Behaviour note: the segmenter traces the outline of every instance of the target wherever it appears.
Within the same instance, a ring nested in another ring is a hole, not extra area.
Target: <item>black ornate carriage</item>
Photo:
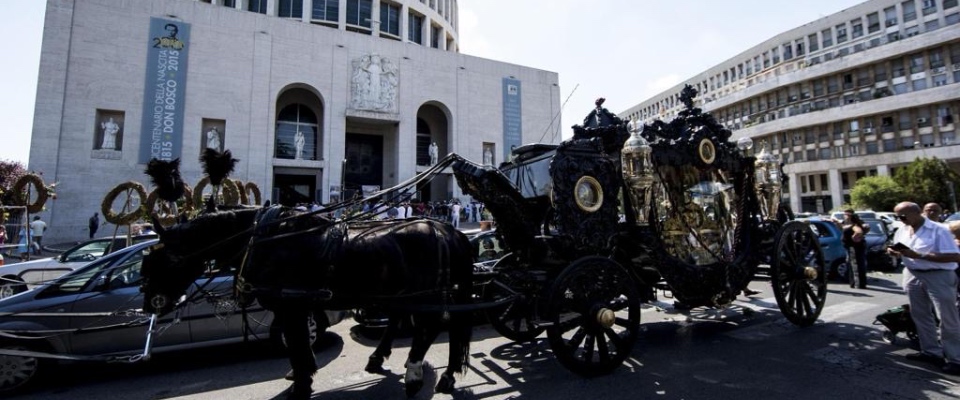
[[[656,121],[648,126],[625,122],[602,107],[602,98],[580,126],[574,126],[574,136],[559,145],[532,144],[515,149],[512,159],[496,168],[459,159],[452,164],[455,175],[464,192],[483,202],[497,222],[498,231],[512,252],[496,264],[497,278],[484,289],[484,297],[490,301],[514,296],[512,303],[487,310],[492,324],[504,336],[517,341],[532,340],[545,330],[556,356],[569,369],[584,376],[609,373],[627,358],[639,333],[641,302],[656,300],[657,290],[665,290],[686,306],[726,307],[758,273],[758,266],[767,264],[777,304],[788,320],[803,327],[814,323],[822,310],[827,292],[822,254],[817,238],[805,223],[790,220],[788,210],[780,205],[780,190],[785,180],[778,160],[764,149],[752,156],[752,140],[730,141],[731,132],[692,104],[696,91],[687,85],[679,97],[686,107],[671,122]]]

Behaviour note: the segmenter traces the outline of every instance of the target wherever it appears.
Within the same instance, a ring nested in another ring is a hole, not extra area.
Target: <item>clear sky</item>
[[[459,0],[461,53],[537,68],[560,73],[561,103],[570,96],[564,109],[561,125],[564,138],[573,134],[568,127],[582,122],[597,97],[606,97],[605,107],[618,113],[775,35],[863,2],[858,0],[601,0]],[[0,63],[0,86],[4,93],[0,100],[0,159],[28,162],[45,5],[44,0],[2,0],[4,12],[0,14],[0,36],[5,38],[5,62]],[[543,132],[547,127],[525,127],[525,131]]]

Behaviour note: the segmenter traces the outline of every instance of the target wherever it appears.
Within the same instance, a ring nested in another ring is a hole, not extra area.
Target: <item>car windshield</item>
[[[74,293],[82,291],[91,281],[104,273],[110,273],[111,277],[122,279],[125,283],[132,284],[139,278],[139,270],[143,258],[149,251],[150,246],[142,246],[131,254],[127,252],[116,253],[112,256],[102,258],[84,268],[63,277],[51,289],[58,293]]]
[[[66,251],[61,257],[61,261],[66,262],[91,261],[104,255],[110,244],[110,240],[97,240],[88,242]]]
[[[882,225],[882,221],[876,220],[866,221],[866,223],[869,227],[869,231],[867,233],[868,236],[885,236],[886,233]]]

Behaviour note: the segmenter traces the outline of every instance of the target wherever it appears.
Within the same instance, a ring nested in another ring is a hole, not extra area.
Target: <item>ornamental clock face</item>
[[[578,207],[585,212],[594,212],[600,209],[603,202],[603,192],[600,183],[594,178],[590,176],[582,176],[577,182],[574,189],[574,199]]]
[[[716,150],[715,146],[711,140],[707,138],[701,140],[699,147],[699,155],[702,161],[706,164],[711,164],[714,162],[716,155]]]

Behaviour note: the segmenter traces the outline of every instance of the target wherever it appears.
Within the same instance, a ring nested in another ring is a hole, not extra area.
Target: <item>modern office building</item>
[[[557,73],[461,54],[459,45],[457,0],[49,0],[47,4],[29,168],[58,183],[58,199],[47,204],[52,235],[69,239],[83,233],[86,222],[113,186],[132,179],[150,186],[143,170],[149,158],[182,159],[183,178],[192,185],[203,175],[197,158],[204,148],[228,149],[240,160],[233,178],[258,184],[266,196],[285,203],[330,201],[361,187],[391,187],[428,168],[434,146],[440,158],[452,151],[470,159],[494,164],[503,161],[512,146],[528,142],[559,142],[559,90]],[[419,192],[422,200],[465,199],[448,170]]]
[[[786,192],[793,210],[824,213],[849,202],[850,189],[862,176],[891,175],[895,169],[920,157],[935,157],[945,160],[955,169],[960,169],[960,156],[956,126],[960,103],[960,8],[957,0],[871,0],[777,35],[656,96],[624,111],[620,116],[648,122],[657,118],[668,120],[682,108],[678,95],[685,83],[699,90],[698,106],[709,112],[734,132],[733,139],[751,137],[758,147],[764,142],[783,161],[790,180]]]

